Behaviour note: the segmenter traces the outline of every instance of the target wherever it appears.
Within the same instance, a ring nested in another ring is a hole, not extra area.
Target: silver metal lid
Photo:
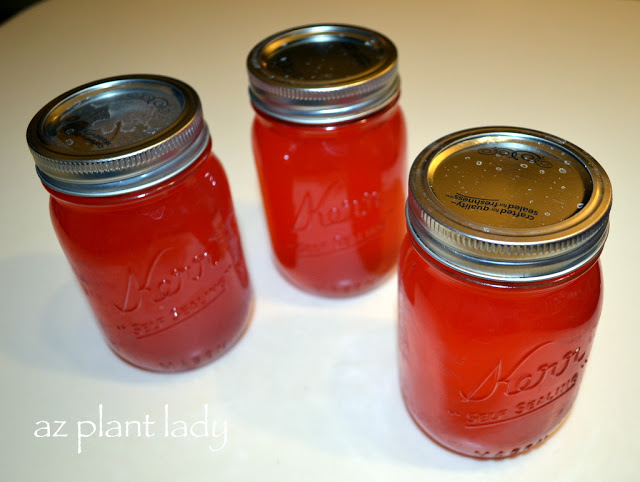
[[[247,58],[251,101],[255,107],[271,116],[287,121],[306,124],[327,124],[352,120],[366,116],[383,108],[395,100],[399,94],[399,78],[397,70],[397,52],[393,43],[385,36],[372,30],[350,25],[311,25],[296,28],[278,33],[264,40],[254,47]]]
[[[208,143],[209,133],[204,122],[200,100],[194,89],[179,80],[156,75],[130,75],[104,79],[83,85],[61,95],[43,107],[32,119],[27,130],[27,140],[36,164],[39,176],[46,185],[58,191],[81,196],[107,196],[126,193],[159,183],[183,170],[199,157]]]
[[[508,281],[529,281],[547,279],[569,272],[586,263],[599,254],[607,237],[612,196],[611,184],[603,168],[586,152],[567,141],[542,132],[512,127],[485,127],[460,131],[437,140],[421,152],[414,162],[410,171],[407,216],[409,231],[425,251],[444,264],[461,272],[486,279]]]

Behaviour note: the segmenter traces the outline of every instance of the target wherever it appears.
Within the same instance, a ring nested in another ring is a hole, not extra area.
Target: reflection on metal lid
[[[208,141],[208,132],[204,123],[199,98],[193,89],[180,81],[166,77],[147,75],[135,75],[109,78],[86,84],[63,94],[46,105],[34,116],[27,130],[27,140],[42,180],[53,189],[82,196],[100,196],[118,194],[139,189],[161,181],[185,168],[199,156]]]
[[[272,35],[254,47],[247,58],[251,100],[257,108],[277,118],[297,123],[324,124],[346,121],[363,117],[381,109],[396,99],[399,93],[399,79],[397,71],[397,51],[392,42],[382,34],[368,29],[347,25],[312,25],[292,29]]]

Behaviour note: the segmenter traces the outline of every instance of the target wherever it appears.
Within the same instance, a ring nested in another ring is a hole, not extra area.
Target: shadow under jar
[[[389,39],[374,31],[348,25],[312,25],[280,32],[266,39],[254,47],[247,59],[251,99],[255,114],[252,131],[252,144],[276,266],[285,278],[299,288],[315,294],[333,297],[349,296],[365,292],[380,284],[396,265],[398,249],[405,232],[403,211],[406,194],[406,129],[403,115],[398,104],[399,84],[396,49]]]
[[[63,250],[113,351],[132,364],[152,371],[170,372],[192,369],[212,361],[230,348],[240,337],[248,323],[252,301],[252,291],[244,259],[229,188],[222,165],[211,151],[211,141],[196,91],[179,80],[159,76],[139,75],[103,79],[66,92],[42,108],[29,124],[27,137],[41,180],[49,192],[51,220]]]
[[[473,457],[505,457],[522,453],[544,440],[565,418],[577,397],[602,307],[602,283],[599,256],[608,233],[612,193],[609,179],[599,163],[572,143],[541,132],[509,127],[490,127],[461,131],[434,142],[417,157],[410,172],[407,217],[408,232],[399,257],[399,368],[402,391],[407,408],[417,423],[433,440],[454,451]]]

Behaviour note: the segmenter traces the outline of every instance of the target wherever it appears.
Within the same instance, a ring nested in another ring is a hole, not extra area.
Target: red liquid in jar
[[[130,363],[149,370],[169,372],[196,368],[220,356],[236,342],[247,326],[252,297],[252,292],[242,251],[227,179],[220,163],[210,151],[210,141],[203,154],[188,168],[162,184],[129,194],[97,198],[68,195],[49,188],[51,218],[62,247],[113,350]]]
[[[257,111],[253,125],[252,138],[255,158],[276,265],[282,274],[295,285],[313,293],[330,296],[347,296],[367,291],[381,282],[396,263],[398,249],[405,232],[404,224],[406,131],[403,115],[398,105],[389,108],[372,116],[348,123],[328,126],[308,126],[275,120]]]
[[[276,266],[285,278],[299,288],[315,294],[334,297],[355,295],[369,290],[380,284],[395,265],[404,230],[403,216],[405,199],[406,130],[403,115],[398,105],[400,85],[397,63],[397,51],[390,39],[378,32],[358,26],[339,24],[319,24],[297,27],[273,34],[257,44],[248,55],[249,93],[256,114],[252,131],[253,149]]]
[[[601,270],[598,262],[593,262],[571,274],[549,281],[520,284],[481,281],[455,272],[422,253],[407,238],[401,249],[399,269],[399,334],[401,386],[406,405],[419,426],[432,438],[449,449],[474,457],[503,457],[517,454],[529,449],[546,438],[563,420],[572,406],[583,378],[602,304]]]

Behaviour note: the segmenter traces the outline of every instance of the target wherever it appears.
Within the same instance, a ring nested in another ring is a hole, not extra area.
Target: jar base
[[[570,412],[565,416],[555,428],[535,442],[526,445],[522,448],[519,447],[508,450],[500,449],[502,450],[486,450],[487,447],[477,449],[472,452],[468,452],[454,448],[436,439],[420,421],[414,414],[410,408],[404,395],[402,394],[405,407],[412,420],[423,434],[431,441],[440,447],[450,452],[463,456],[479,460],[495,460],[510,459],[524,454],[533,452],[543,446],[564,424],[569,416]]]
[[[205,354],[191,356],[188,360],[184,360],[179,364],[173,364],[166,366],[160,363],[156,365],[150,365],[139,363],[129,359],[118,352],[106,338],[104,338],[111,351],[121,360],[129,365],[142,370],[153,373],[164,373],[168,374],[175,373],[182,373],[202,368],[218,360],[236,346],[248,330],[254,315],[255,307],[255,298],[252,297],[251,302],[248,308],[246,317],[242,327],[233,337],[223,343],[222,347],[217,346],[212,349],[202,350]]]
[[[374,290],[384,284],[391,279],[396,272],[395,265],[391,266],[389,270],[380,275],[377,274],[359,282],[353,281],[338,282],[331,285],[326,285],[322,286],[318,284],[312,285],[308,283],[300,282],[296,277],[291,275],[286,268],[282,266],[278,259],[274,256],[273,261],[276,268],[280,275],[291,285],[295,288],[308,294],[325,298],[351,298],[366,294]]]

